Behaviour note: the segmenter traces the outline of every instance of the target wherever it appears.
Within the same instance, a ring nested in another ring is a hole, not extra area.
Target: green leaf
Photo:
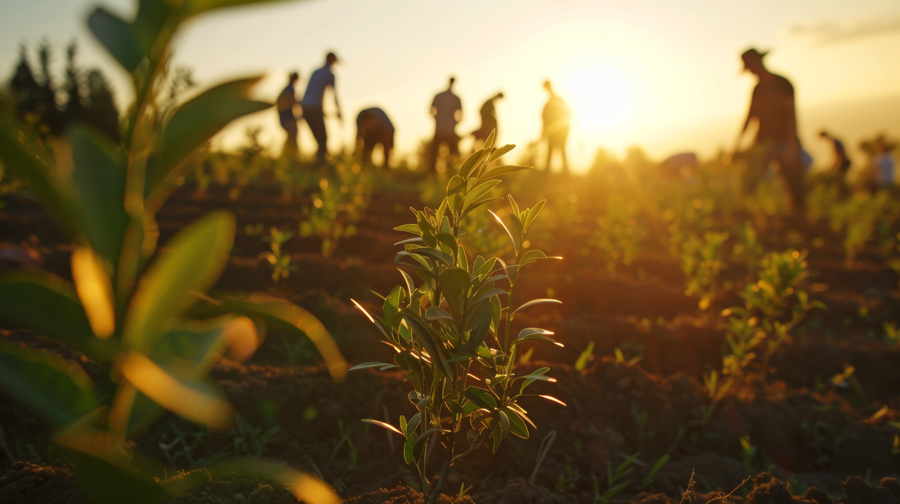
[[[412,237],[393,243],[394,246],[413,244],[424,245],[424,240],[420,237]]]
[[[492,308],[490,303],[481,303],[478,308],[478,312],[475,316],[475,322],[468,340],[465,344],[464,349],[469,354],[474,353],[477,348],[484,342],[490,329],[492,320]]]
[[[205,425],[212,429],[223,430],[230,426],[232,419],[232,410],[219,389],[213,384],[191,376],[189,372],[185,373],[176,368],[167,369],[138,351],[131,351],[117,360],[117,369],[125,380],[129,382],[138,390],[163,407],[191,421]]]
[[[496,453],[504,437],[501,425],[499,423],[495,423],[493,429],[493,434],[492,453]]]
[[[264,110],[272,106],[271,104],[247,99],[248,90],[262,78],[254,77],[231,81],[215,86],[179,107],[168,122],[162,138],[161,152],[157,165],[147,167],[147,193],[154,191],[183,159],[209,139],[230,122],[245,115]]]
[[[474,304],[493,296],[497,296],[507,294],[506,290],[498,288],[493,288],[483,293],[478,294],[476,298],[471,302]]]
[[[188,312],[189,316],[196,318],[207,318],[230,314],[242,315],[255,319],[261,317],[266,324],[274,328],[291,330],[298,335],[302,334],[309,338],[321,355],[332,377],[340,381],[346,374],[347,364],[330,334],[321,322],[312,314],[303,308],[285,300],[271,297],[263,294],[238,294],[213,298],[206,297],[206,302],[196,305]],[[376,322],[377,326],[384,332],[383,328]]]
[[[608,489],[600,498],[602,502],[606,502],[623,491],[628,487],[632,480],[627,480]]]
[[[491,331],[498,335],[499,329],[499,325],[501,321],[502,311],[502,306],[500,302],[499,297],[495,296],[490,298],[491,310]]]
[[[41,352],[4,343],[0,347],[0,383],[8,393],[51,422],[58,428],[74,422],[97,407],[98,401],[93,392],[93,383],[81,367],[57,355],[46,352]]]
[[[453,258],[448,254],[436,249],[424,247],[420,247],[398,252],[395,256],[395,263],[403,257],[412,255],[417,256],[427,256],[435,258],[441,261],[447,266],[453,266]]]
[[[497,418],[501,427],[502,435],[504,438],[509,433],[510,427],[510,420],[508,416],[503,409],[496,411]]]
[[[488,163],[490,163],[498,159],[504,155],[515,148],[515,144],[506,144],[495,151],[489,158]]]
[[[611,481],[617,481],[621,478],[631,473],[634,469],[632,465],[634,461],[640,454],[640,451],[631,456],[626,459],[617,469],[615,473],[611,476]]]
[[[555,333],[539,328],[528,328],[521,330],[518,336],[519,339],[523,338],[527,338],[527,337],[535,334],[547,336],[553,335]]]
[[[413,294],[417,289],[417,288],[413,279],[407,272],[400,269],[398,269],[403,277],[407,290],[409,296],[411,299]]]
[[[227,262],[234,238],[235,224],[234,217],[226,211],[214,211],[185,228],[172,238],[166,250],[158,257],[138,282],[125,323],[123,336],[127,343],[138,349],[149,349],[157,339],[172,326],[174,317],[178,316],[194,302],[192,292],[205,292],[220,276]]]
[[[417,438],[416,433],[412,433],[407,436],[404,445],[404,460],[407,464],[411,464],[415,462],[414,449],[416,444]]]
[[[533,207],[527,211],[527,215],[523,224],[524,229],[527,230],[545,205],[547,200],[541,200]]]
[[[102,7],[98,7],[89,16],[87,22],[88,26],[94,35],[99,41],[122,66],[129,72],[136,70],[144,58],[144,54],[135,35],[131,25]]]
[[[563,344],[545,336],[541,334],[529,334],[513,341],[512,345],[514,346],[526,341],[535,341],[533,340],[541,341],[553,344],[562,348]]]
[[[466,299],[470,285],[469,286],[470,279],[467,271],[460,268],[449,268],[439,273],[439,282],[450,309],[455,319],[462,320],[464,314]]]
[[[453,320],[453,317],[440,307],[434,306],[430,306],[426,311],[425,315],[425,319],[429,321],[445,319],[443,320]]]
[[[447,376],[452,376],[452,372],[441,349],[437,346],[439,339],[432,332],[428,325],[409,310],[404,310],[402,313],[414,336],[425,349],[433,361],[439,364]]]
[[[400,310],[400,299],[403,290],[401,286],[396,286],[386,298],[383,304],[383,311],[385,319],[385,324],[387,328],[393,328],[393,318]]]
[[[494,141],[496,137],[496,128],[491,131],[491,132],[486,140],[484,144],[484,149],[487,150],[491,149],[493,146]]]
[[[449,179],[446,194],[447,194],[446,198],[450,209],[454,214],[460,211],[465,197],[465,193],[467,186],[466,182],[458,175],[455,175]]]
[[[352,371],[376,367],[380,367],[379,371],[382,371],[390,369],[399,368],[399,366],[382,362],[368,362],[366,363],[358,364],[348,369],[348,371]]]
[[[522,257],[518,265],[520,268],[532,262],[537,261],[541,259],[548,259],[545,253],[539,250],[528,250]]]
[[[87,316],[71,284],[49,273],[35,270],[26,272],[14,272],[0,277],[0,317],[7,321],[7,325],[23,327],[41,335],[73,343],[81,350],[90,353],[89,344],[94,338]]]
[[[510,165],[505,165],[492,169],[488,171],[482,176],[481,180],[488,180],[519,171],[534,169],[531,167],[516,166]]]
[[[521,386],[519,393],[522,394],[527,387],[535,381],[546,381],[552,383],[556,382],[557,380],[551,377],[546,376],[545,374],[550,368],[542,368],[530,374],[515,378],[518,379],[523,379],[525,380]]]
[[[511,318],[512,318],[519,312],[523,310],[537,305],[550,303],[553,304],[562,304],[562,302],[558,300],[546,298],[542,298],[529,301],[523,304],[513,311]]]
[[[224,336],[224,328],[235,318],[230,316],[225,316],[203,321],[184,321],[175,329],[161,336],[153,347],[150,357],[164,369],[172,370],[177,369],[179,374],[196,379],[201,379],[209,373],[227,347],[229,343]]]
[[[529,437],[529,433],[525,423],[513,410],[505,409],[510,424],[509,431],[514,435],[525,440]]]
[[[136,471],[130,469],[117,467],[108,461],[90,454],[78,450],[66,449],[64,458],[72,463],[75,482],[84,491],[87,501],[99,504],[117,504],[125,502],[137,504],[148,504],[160,501],[169,496],[159,484],[139,475]]]
[[[474,187],[473,190],[466,194],[462,207],[464,212],[470,206],[483,196],[485,196],[500,183],[500,180],[490,180]]]
[[[647,475],[643,479],[641,484],[641,488],[647,487],[653,482],[654,478],[659,471],[666,465],[669,459],[669,455],[667,453],[658,459]]]
[[[80,196],[78,200],[83,210],[83,215],[79,215],[81,228],[92,248],[113,265],[117,265],[125,232],[129,219],[124,207],[126,170],[123,158],[105,138],[95,132],[83,127],[74,127],[68,133],[74,167],[72,181]]]
[[[421,232],[417,224],[413,224],[409,223],[411,224],[406,224],[392,228],[397,231],[409,233],[419,236],[421,236]]]
[[[465,211],[462,212],[461,219],[465,217],[475,210],[481,207],[489,204],[503,199],[499,197],[491,197],[488,195],[466,207]]]
[[[465,396],[481,408],[486,408],[492,410],[496,409],[498,405],[494,396],[487,390],[473,386],[469,386],[465,391]]]
[[[484,153],[483,149],[479,149],[471,154],[467,158],[459,168],[458,175],[462,178],[467,178],[471,171],[477,164]]]

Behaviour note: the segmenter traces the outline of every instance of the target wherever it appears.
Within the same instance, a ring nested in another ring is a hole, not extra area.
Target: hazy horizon
[[[859,137],[885,130],[896,135],[900,127],[889,118],[900,116],[900,66],[888,63],[900,59],[900,22],[900,6],[889,0],[865,0],[851,5],[838,0],[794,2],[785,6],[773,0],[746,5],[725,4],[708,0],[650,0],[620,4],[609,2],[459,2],[452,10],[438,4],[398,1],[376,4],[349,0],[284,2],[210,15],[190,24],[174,43],[175,64],[191,67],[200,89],[229,77],[264,74],[256,96],[273,102],[291,70],[299,70],[301,92],[328,50],[335,50],[342,61],[334,68],[345,121],[329,120],[331,150],[353,143],[356,112],[371,105],[383,106],[397,127],[397,155],[407,155],[434,132],[428,109],[434,94],[445,89],[449,75],[457,76],[456,92],[462,99],[465,114],[456,131],[462,136],[479,127],[478,111],[483,101],[501,89],[507,97],[497,104],[501,142],[523,145],[539,138],[540,112],[547,97],[540,84],[549,77],[574,109],[575,121],[569,143],[570,159],[576,170],[588,167],[598,146],[619,155],[635,144],[657,159],[682,150],[706,154],[731,145],[740,127],[755,80],[741,70],[740,52],[751,46],[772,50],[766,61],[770,69],[791,79],[797,91],[798,115],[804,144],[820,164],[829,151],[812,133],[822,128],[833,130],[855,148]],[[64,45],[74,37],[81,44],[80,62],[86,66],[100,66],[114,83],[118,103],[124,108],[130,98],[127,79],[89,34],[83,22],[95,1],[15,0],[3,8],[7,13],[0,22],[0,76],[8,80],[18,59],[18,44],[27,44],[33,65],[35,45],[44,37],[56,47],[56,68],[62,68]],[[254,123],[264,127],[261,141],[277,153],[284,137],[271,110],[238,121],[217,140],[218,145],[233,146],[242,140],[244,127]],[[135,2],[112,0],[99,3],[129,19],[135,11]],[[883,98],[886,107],[854,112],[852,104]],[[301,127],[301,149],[309,154],[314,144],[306,126]],[[870,114],[873,127],[868,132],[860,115]],[[845,128],[843,116],[855,125]]]

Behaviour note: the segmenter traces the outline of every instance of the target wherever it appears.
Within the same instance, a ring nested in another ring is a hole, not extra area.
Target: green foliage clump
[[[493,147],[493,133],[482,148],[470,156],[449,180],[444,198],[437,209],[412,210],[417,221],[395,229],[414,236],[399,243],[405,248],[396,254],[395,263],[411,270],[418,280],[401,268],[404,283],[394,288],[383,300],[383,315],[367,314],[396,353],[393,363],[366,363],[355,367],[401,368],[414,389],[408,395],[417,412],[411,417],[400,416],[399,428],[379,421],[369,420],[404,436],[403,460],[416,467],[424,490],[435,503],[451,465],[487,442],[495,452],[508,434],[528,438],[528,425],[534,426],[520,402],[527,395],[526,388],[537,380],[556,381],[546,376],[547,367],[517,377],[514,368],[518,346],[527,341],[553,342],[550,331],[538,328],[522,328],[516,337],[512,331],[518,315],[536,305],[559,302],[552,299],[518,300],[515,287],[525,266],[548,257],[542,252],[524,247],[526,233],[544,205],[544,200],[530,208],[521,208],[510,195],[511,212],[505,224],[496,214],[496,220],[506,231],[513,245],[514,262],[508,263],[498,257],[468,257],[460,232],[468,215],[499,199],[490,195],[502,176],[525,168],[517,166],[488,167],[489,163],[511,150],[515,146]],[[437,481],[432,485],[428,471],[428,444],[434,438],[443,448],[443,461]]]
[[[589,237],[589,244],[600,251],[605,259],[607,270],[614,274],[619,265],[628,266],[634,261],[641,250],[641,242],[646,237],[647,231],[645,227],[639,224],[638,219],[640,208],[637,202],[619,197],[612,196],[608,201],[606,214],[597,219],[597,226]]]
[[[299,232],[302,237],[316,236],[322,239],[321,254],[325,257],[330,257],[338,245],[341,239],[353,236],[359,232],[356,225],[362,218],[371,201],[373,174],[371,170],[362,170],[360,165],[338,162],[331,176],[321,178],[318,182],[318,190],[310,195],[310,206],[305,209],[303,220],[299,226]]]
[[[691,235],[682,242],[680,258],[682,269],[686,277],[686,295],[698,294],[700,296],[699,307],[704,310],[708,308],[715,297],[717,292],[716,279],[725,265],[724,256],[725,244],[730,236],[727,232],[706,231],[701,238]]]
[[[900,203],[895,200],[893,195],[887,191],[880,191],[873,195],[866,193],[859,193],[842,203],[834,205],[829,215],[831,229],[837,232],[844,232],[843,244],[845,253],[845,260],[848,265],[852,265],[864,247],[874,241],[886,253],[894,245],[894,234],[893,227],[900,216]]]
[[[282,246],[293,237],[292,233],[287,231],[283,231],[275,227],[271,227],[269,236],[264,236],[263,240],[270,243],[270,252],[264,254],[272,269],[272,281],[278,283],[282,278],[287,279],[289,274],[297,269],[295,265],[291,264],[291,256],[283,251]]]
[[[758,236],[751,222],[746,220],[743,224],[735,226],[734,230],[735,242],[732,248],[732,257],[746,264],[750,275],[755,276],[761,260],[765,253],[765,249],[763,245],[759,240]]]
[[[821,301],[811,301],[805,289],[809,274],[805,251],[795,251],[768,254],[761,262],[758,280],[746,286],[741,295],[745,302],[745,307],[734,307],[726,310],[728,332],[726,339],[730,352],[723,360],[723,371],[735,375],[740,375],[745,367],[758,357],[764,377],[768,370],[768,360],[775,351],[789,340],[791,330],[804,319],[807,313],[814,308],[825,309]]]

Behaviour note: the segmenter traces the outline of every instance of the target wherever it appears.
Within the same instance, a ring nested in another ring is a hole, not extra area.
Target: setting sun
[[[564,76],[561,82],[562,91],[569,98],[575,117],[587,135],[603,133],[620,126],[628,121],[635,109],[634,85],[626,74],[613,66],[601,64],[596,64],[581,67]]]

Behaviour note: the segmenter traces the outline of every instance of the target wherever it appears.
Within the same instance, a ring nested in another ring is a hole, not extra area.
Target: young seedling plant
[[[553,299],[518,300],[515,287],[524,266],[549,257],[540,250],[525,250],[525,235],[546,202],[522,210],[510,195],[511,214],[506,223],[492,212],[512,241],[515,261],[508,264],[498,257],[477,256],[470,261],[460,239],[460,228],[469,215],[500,199],[491,193],[504,175],[526,169],[515,165],[488,168],[489,164],[514,148],[512,144],[495,149],[493,133],[482,148],[471,155],[449,180],[445,196],[437,209],[412,210],[417,221],[394,228],[414,236],[397,243],[405,248],[396,254],[395,263],[411,270],[416,278],[401,268],[404,283],[395,287],[383,300],[383,316],[373,315],[357,305],[379,329],[386,343],[395,350],[394,364],[370,362],[352,368],[402,369],[413,388],[408,395],[417,412],[409,419],[401,415],[398,427],[376,420],[364,420],[384,427],[404,437],[403,460],[417,469],[423,491],[435,504],[451,466],[486,443],[496,452],[504,438],[510,434],[523,438],[529,437],[528,425],[535,426],[520,403],[534,381],[556,381],[545,374],[550,370],[545,367],[517,377],[514,369],[518,344],[528,341],[541,341],[563,346],[549,337],[554,333],[540,328],[522,328],[517,335],[512,331],[521,312],[537,305],[560,302]],[[438,478],[432,484],[429,463],[431,441],[441,444],[436,457],[441,459]],[[545,399],[565,405],[555,397],[541,395]]]

